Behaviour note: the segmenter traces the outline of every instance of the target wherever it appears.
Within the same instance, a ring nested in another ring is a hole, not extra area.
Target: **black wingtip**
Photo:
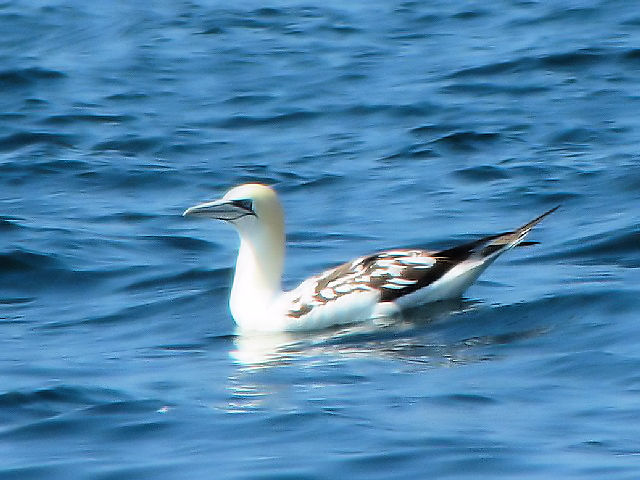
[[[561,205],[557,205],[557,206],[545,212],[519,228],[511,232],[487,238],[491,241],[483,247],[480,251],[481,256],[486,257],[513,247],[520,245],[525,246],[537,244],[539,242],[523,242],[523,240],[530,231],[547,216],[559,209]]]
[[[561,204],[558,205],[550,209],[542,214],[534,220],[534,222],[540,220],[554,212],[558,210],[561,206]]]
[[[543,219],[560,208],[561,206],[562,205],[558,205],[540,215],[518,229],[516,232],[523,231],[527,231],[534,227],[536,225]]]
[[[559,204],[557,205],[548,211],[544,214],[542,215],[546,215],[554,212],[562,207],[562,204]]]

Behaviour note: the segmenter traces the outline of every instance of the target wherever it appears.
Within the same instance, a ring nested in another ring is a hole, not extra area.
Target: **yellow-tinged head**
[[[186,210],[183,215],[207,217],[226,221],[236,227],[241,239],[230,302],[231,311],[238,324],[245,325],[258,319],[270,308],[275,298],[280,294],[281,280],[284,263],[284,248],[285,244],[283,211],[275,191],[266,185],[252,183],[238,186],[228,191],[221,199],[196,205]]]

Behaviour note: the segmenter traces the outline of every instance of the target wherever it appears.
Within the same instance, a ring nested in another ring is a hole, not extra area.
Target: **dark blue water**
[[[390,478],[637,479],[640,474],[640,232],[640,12],[637,1],[503,2],[394,1],[362,2],[101,2],[8,0],[0,4],[0,479],[257,479]],[[414,320],[377,331],[237,338],[226,303],[236,246],[235,233],[226,225],[180,217],[185,207],[217,197],[233,185],[248,181],[269,182],[280,192],[288,217],[287,285],[354,256],[390,247],[421,246],[437,248],[515,227],[560,202],[563,206],[530,236],[542,244],[506,253],[459,302],[420,312]]]

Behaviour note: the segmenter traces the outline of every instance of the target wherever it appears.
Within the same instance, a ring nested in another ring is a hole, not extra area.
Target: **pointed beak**
[[[250,205],[243,201],[221,199],[215,201],[202,203],[191,207],[184,211],[183,216],[195,216],[212,218],[227,221],[233,221],[248,215],[255,215]]]

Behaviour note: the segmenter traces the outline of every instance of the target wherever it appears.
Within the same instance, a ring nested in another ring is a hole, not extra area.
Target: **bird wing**
[[[470,266],[483,265],[482,269],[503,252],[520,244],[527,244],[522,240],[537,223],[560,207],[555,207],[529,222],[516,230],[489,236],[449,249],[436,252],[414,249],[396,249],[358,258],[317,275],[306,280],[290,293],[290,304],[287,315],[293,318],[301,318],[315,308],[327,305],[345,296],[361,292],[374,292],[377,302],[391,302],[399,298],[430,286],[442,278],[456,266],[468,261]]]
[[[289,316],[298,318],[308,313],[314,308],[322,306],[348,295],[364,292],[373,292],[377,294],[377,301],[384,300],[387,296],[392,296],[391,292],[399,292],[418,283],[433,267],[437,261],[430,252],[422,250],[403,250],[381,252],[367,256],[361,257],[312,277],[306,280],[290,293],[291,305]]]

